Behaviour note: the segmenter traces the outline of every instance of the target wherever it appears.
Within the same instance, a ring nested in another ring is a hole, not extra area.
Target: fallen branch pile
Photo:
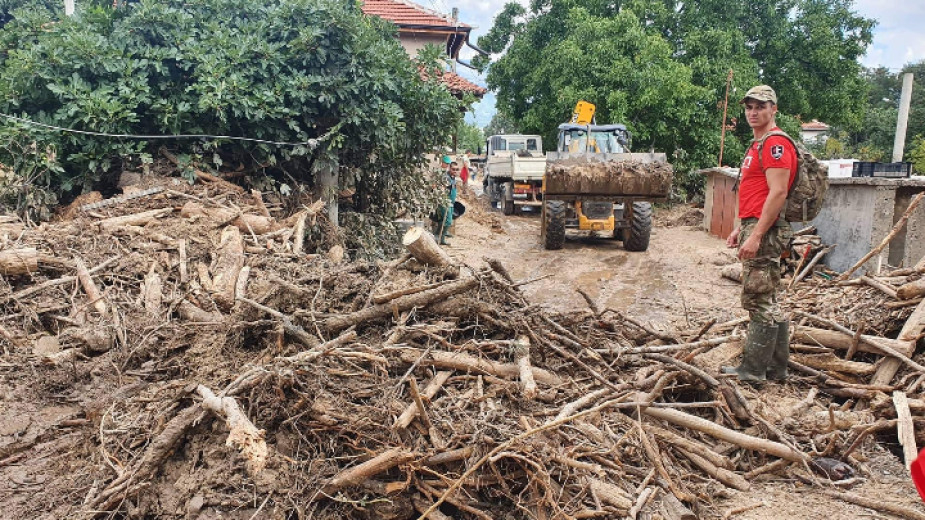
[[[441,254],[408,255],[389,263],[338,263],[303,243],[298,229],[318,225],[319,206],[287,219],[275,219],[259,199],[215,184],[208,189],[183,187],[99,208],[73,220],[0,237],[0,252],[11,264],[0,284],[2,367],[33,367],[8,374],[20,395],[47,401],[69,399],[79,410],[66,426],[83,440],[64,466],[49,466],[49,479],[19,504],[24,518],[52,509],[55,517],[98,518],[119,510],[133,517],[194,517],[204,509],[264,511],[273,518],[616,518],[657,511],[665,518],[715,517],[721,514],[714,500],[748,488],[762,475],[787,472],[811,485],[849,487],[868,471],[863,452],[880,451],[871,434],[901,425],[907,442],[921,434],[925,408],[920,391],[924,376],[911,357],[925,307],[919,306],[898,341],[834,331],[817,315],[797,331],[798,386],[812,395],[776,416],[756,406],[758,394],[719,377],[706,359],[715,348],[735,343],[742,335],[742,321],[699,324],[694,330],[659,331],[611,309],[552,314],[528,303],[498,261],[479,268],[454,264]],[[900,381],[859,382],[878,370],[869,359],[841,359],[835,351],[897,360]],[[0,446],[0,472],[11,459],[49,465],[58,463],[35,457],[33,445]],[[33,250],[56,260],[24,260]],[[829,364],[801,358],[808,349]]]

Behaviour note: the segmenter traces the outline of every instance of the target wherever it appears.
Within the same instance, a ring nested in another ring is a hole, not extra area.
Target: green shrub
[[[426,63],[410,61],[395,37],[394,27],[377,18],[366,17],[352,4],[338,0],[143,0],[113,10],[110,2],[78,2],[78,15],[64,18],[58,2],[5,1],[0,7],[6,21],[0,31],[0,111],[49,125],[106,133],[145,135],[202,134],[251,137],[261,140],[304,143],[317,139],[317,146],[286,146],[222,139],[139,140],[107,138],[48,130],[4,120],[0,125],[0,163],[15,167],[20,182],[62,198],[97,185],[108,173],[140,160],[149,160],[161,145],[219,166],[244,167],[258,187],[282,187],[283,182],[312,184],[318,171],[340,170],[342,184],[352,187],[365,202],[363,209],[387,217],[431,186],[420,174],[409,180],[424,153],[445,142],[461,116],[458,102],[440,82],[421,80],[419,68],[437,66],[435,53],[424,53]],[[19,159],[14,141],[37,154],[30,159]],[[6,186],[6,204],[15,191]],[[33,164],[21,172],[16,162]],[[414,209],[425,214],[429,207]]]

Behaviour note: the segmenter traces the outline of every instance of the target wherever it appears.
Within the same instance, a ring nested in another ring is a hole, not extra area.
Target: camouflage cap
[[[758,85],[748,90],[744,97],[740,100],[739,104],[745,104],[746,99],[750,98],[759,101],[765,102],[769,101],[776,105],[777,103],[777,97],[775,92],[769,85]]]

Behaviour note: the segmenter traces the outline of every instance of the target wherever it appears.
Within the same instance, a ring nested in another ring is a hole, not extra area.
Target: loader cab
[[[567,123],[559,126],[558,131],[558,144],[557,151],[571,153],[629,153],[631,135],[624,125],[580,125]]]

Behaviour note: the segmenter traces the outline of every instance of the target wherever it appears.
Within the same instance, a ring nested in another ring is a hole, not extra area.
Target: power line
[[[217,139],[243,141],[280,146],[307,146],[311,149],[315,149],[319,143],[329,137],[333,131],[317,139],[311,139],[301,142],[288,142],[267,140],[247,137],[203,134],[146,135],[128,134],[116,134],[81,130],[45,124],[14,116],[0,113],[1,117],[24,124],[47,129],[83,135],[144,140],[167,139]]]

